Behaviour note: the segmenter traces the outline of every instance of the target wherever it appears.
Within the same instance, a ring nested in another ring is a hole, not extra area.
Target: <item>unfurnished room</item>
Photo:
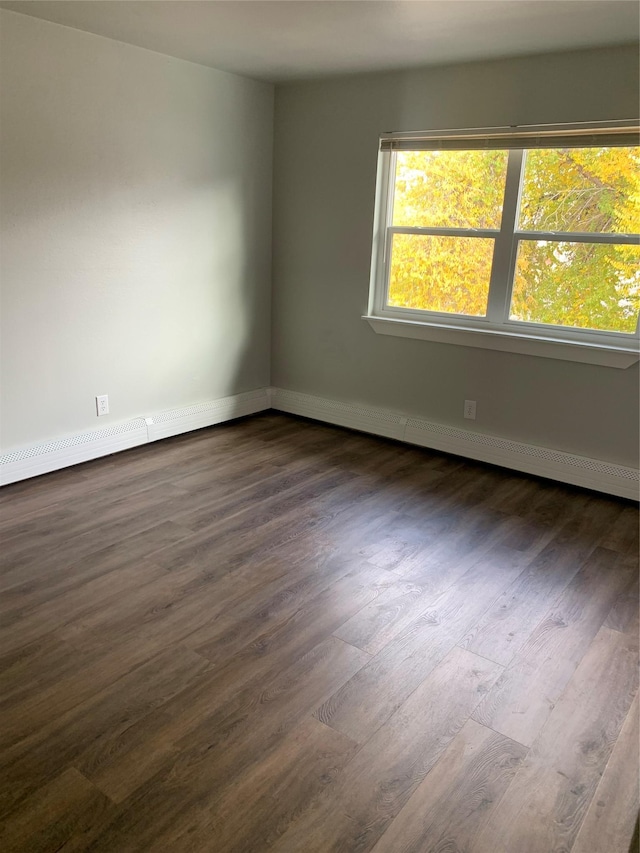
[[[0,0],[0,852],[14,853],[639,853],[639,614],[640,4],[627,0]]]

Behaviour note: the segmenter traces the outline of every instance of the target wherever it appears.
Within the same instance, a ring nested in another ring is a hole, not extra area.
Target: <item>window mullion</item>
[[[384,233],[383,250],[382,276],[379,281],[378,292],[378,304],[381,311],[387,304],[391,263],[392,233],[393,216],[395,199],[395,189],[397,156],[397,152],[391,152],[387,163],[386,194],[384,215],[386,227]]]
[[[384,309],[388,272],[388,243],[389,239],[388,228],[391,222],[395,184],[395,166],[396,154],[387,152],[380,152],[378,158],[376,183],[379,190],[376,196],[376,206],[374,214],[373,245],[369,302],[368,313],[378,313]]]
[[[412,226],[394,226],[387,229],[392,234],[410,234],[429,236],[442,236],[484,238],[488,237],[495,238],[500,232],[496,229],[463,228],[461,227],[434,227]]]
[[[514,235],[518,211],[524,159],[524,152],[520,150],[510,150],[507,168],[501,227],[495,242],[492,270],[490,282],[487,315],[488,320],[493,323],[503,323],[507,320],[513,283],[513,269],[515,258],[516,241]]]
[[[543,241],[550,242],[563,242],[618,245],[637,245],[639,241],[639,234],[625,234],[614,232],[569,232],[547,231],[516,231],[515,236],[517,240]]]

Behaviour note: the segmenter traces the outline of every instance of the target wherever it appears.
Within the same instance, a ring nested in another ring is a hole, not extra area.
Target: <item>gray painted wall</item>
[[[443,423],[628,465],[638,464],[638,365],[623,370],[377,335],[361,317],[367,308],[378,136],[383,132],[633,118],[638,112],[637,49],[630,47],[586,51],[430,69],[282,85],[276,89],[272,373],[274,386],[334,399],[382,407]],[[461,418],[464,398],[478,401],[478,419],[472,423]]]
[[[10,12],[0,11],[2,75],[0,100],[1,338],[1,438],[4,451],[267,385],[371,405],[629,465],[638,464],[638,365],[626,371],[376,335],[360,317],[366,311],[378,135],[383,131],[632,117],[638,104],[636,51],[630,47],[279,86],[276,101],[274,295],[270,292],[273,89],[269,86]],[[97,420],[93,396],[108,392],[112,414]],[[461,417],[463,399],[478,400],[478,418],[472,425]]]
[[[2,447],[6,450],[268,385],[270,376],[270,301],[273,87],[15,13],[1,11],[2,92],[0,96],[1,122]],[[111,415],[97,419],[93,397],[109,393]]]

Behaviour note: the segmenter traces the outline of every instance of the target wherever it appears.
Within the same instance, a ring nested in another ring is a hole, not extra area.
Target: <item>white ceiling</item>
[[[640,7],[636,0],[283,0],[75,0],[4,0],[1,7],[216,68],[274,82],[343,73],[402,68],[627,43],[638,40]]]

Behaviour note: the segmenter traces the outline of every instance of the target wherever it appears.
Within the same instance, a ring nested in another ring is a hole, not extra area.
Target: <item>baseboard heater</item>
[[[25,448],[0,456],[0,484],[5,485],[140,445],[266,410],[272,409],[481,461],[637,501],[640,497],[640,477],[637,469],[590,458],[407,416],[379,408],[356,405],[277,388],[264,388],[163,413]]]

